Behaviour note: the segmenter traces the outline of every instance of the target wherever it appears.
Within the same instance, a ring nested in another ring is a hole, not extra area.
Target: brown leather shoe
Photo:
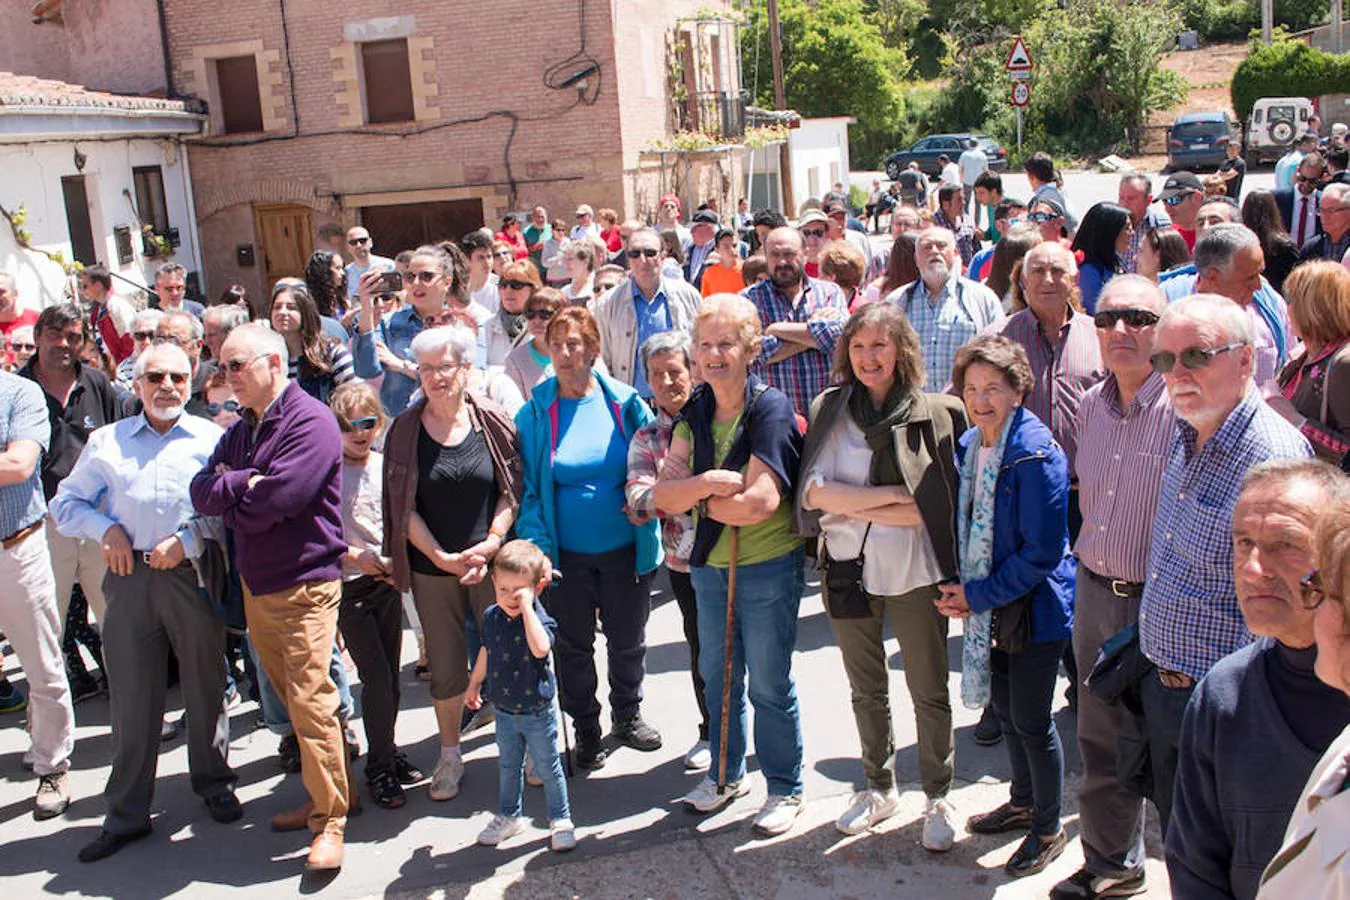
[[[313,801],[307,801],[300,806],[292,810],[278,814],[271,819],[271,829],[278,832],[298,831],[309,827],[309,819],[314,808]]]
[[[324,832],[314,837],[306,863],[306,869],[310,871],[320,871],[335,870],[341,868],[344,855],[344,842],[343,835]]]

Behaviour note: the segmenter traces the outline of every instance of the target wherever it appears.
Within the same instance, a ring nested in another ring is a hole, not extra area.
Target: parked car
[[[1168,158],[1166,171],[1216,169],[1226,160],[1226,147],[1229,143],[1241,140],[1241,128],[1226,110],[1184,113],[1177,116],[1167,133]]]
[[[907,149],[893,153],[885,159],[883,166],[889,179],[894,181],[902,170],[912,161],[917,161],[922,172],[934,179],[940,176],[939,156],[946,154],[954,163],[966,148],[969,139],[975,138],[988,158],[991,171],[1002,171],[1006,169],[1007,159],[1006,151],[991,136],[975,133],[933,135],[923,138]]]
[[[1254,167],[1264,162],[1276,160],[1288,152],[1290,143],[1308,130],[1308,123],[1315,113],[1314,100],[1302,97],[1259,98],[1254,104],[1248,121],[1244,151],[1247,164]]]

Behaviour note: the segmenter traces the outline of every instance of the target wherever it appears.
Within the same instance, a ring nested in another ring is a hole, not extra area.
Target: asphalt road
[[[619,748],[603,771],[572,779],[569,788],[580,840],[576,852],[560,856],[548,852],[541,791],[530,789],[526,810],[537,826],[494,850],[473,844],[495,805],[498,771],[491,727],[465,740],[467,771],[460,797],[445,803],[431,803],[422,787],[412,788],[405,808],[387,812],[371,805],[349,824],[346,866],[334,879],[303,876],[304,836],[271,833],[267,819],[304,799],[299,776],[282,776],[274,763],[276,738],[253,727],[257,709],[249,702],[233,709],[231,759],[240,777],[245,819],[233,825],[216,825],[189,788],[183,739],[166,744],[160,758],[152,836],[97,864],[78,863],[77,850],[96,835],[105,807],[100,794],[109,770],[108,700],[96,698],[77,707],[78,739],[71,779],[75,801],[65,817],[38,823],[30,815],[35,779],[19,765],[26,742],[18,714],[0,718],[0,879],[7,899],[56,895],[129,898],[280,896],[320,892],[327,898],[572,897],[748,898],[843,897],[1041,898],[1080,864],[1075,795],[1077,763],[1072,715],[1056,701],[1071,771],[1065,799],[1066,827],[1075,839],[1063,857],[1038,877],[1010,884],[1000,869],[1016,845],[1016,836],[961,838],[950,854],[930,855],[919,847],[923,798],[918,789],[914,726],[897,647],[891,639],[892,689],[903,812],[869,835],[845,839],[831,826],[861,779],[857,739],[841,663],[814,583],[802,605],[794,667],[803,716],[807,807],[796,830],[778,840],[756,840],[748,826],[765,793],[751,759],[751,795],[710,818],[694,817],[673,802],[701,777],[684,774],[680,760],[696,736],[697,720],[677,608],[666,592],[656,592],[648,639],[645,715],[664,732],[665,747],[650,754]],[[951,798],[961,820],[1005,801],[1008,766],[1003,747],[978,748],[970,738],[977,715],[955,700],[957,781]],[[415,646],[409,633],[404,645],[403,706],[398,739],[414,761],[430,770],[438,746],[426,685],[412,674]],[[1150,838],[1149,898],[1169,897],[1154,824]],[[958,698],[960,638],[950,637],[953,697]]]

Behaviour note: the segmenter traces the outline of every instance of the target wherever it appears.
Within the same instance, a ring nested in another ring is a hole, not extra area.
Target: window
[[[98,262],[95,250],[89,200],[84,176],[70,176],[61,178],[64,204],[74,259],[86,265],[92,265]]]
[[[362,43],[361,50],[367,120],[371,124],[413,121],[415,117],[408,46],[406,38]]]
[[[215,60],[221,122],[225,134],[259,132],[263,130],[262,108],[258,82],[256,57],[249,55]]]
[[[164,194],[162,170],[159,166],[133,167],[133,177],[138,217],[143,225],[150,225],[157,234],[164,234],[169,228],[168,212]]]

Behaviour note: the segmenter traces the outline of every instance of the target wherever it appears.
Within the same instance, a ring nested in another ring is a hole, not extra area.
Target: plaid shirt
[[[940,392],[950,383],[955,354],[963,346],[991,325],[1003,322],[1006,317],[1000,299],[983,284],[964,278],[956,270],[936,295],[931,295],[922,279],[897,289],[884,299],[900,306],[918,335],[927,369],[927,389]]]
[[[974,226],[966,216],[960,216],[957,222],[953,223],[942,210],[938,208],[933,217],[934,225],[950,230],[956,238],[956,245],[960,254],[963,268],[969,265],[975,253],[979,248],[979,237]]]
[[[784,344],[780,339],[766,334],[761,340],[761,355],[754,367],[755,373],[770,385],[781,390],[790,398],[797,414],[807,416],[812,400],[829,386],[831,362],[836,342],[849,315],[847,303],[839,287],[831,282],[804,277],[802,289],[796,304],[784,294],[771,279],[759,282],[742,293],[756,305],[764,331],[775,322],[807,323],[808,329],[818,348],[809,348],[786,359],[772,364],[766,361]],[[827,309],[837,310],[838,316],[813,319],[815,312]]]
[[[630,442],[627,459],[627,478],[625,493],[629,512],[649,519],[660,516],[662,541],[668,568],[674,571],[687,572],[694,539],[693,515],[689,513],[662,516],[653,501],[653,490],[669,450],[674,420],[663,411],[658,410],[656,421],[638,430]]]
[[[1249,384],[1245,397],[1199,451],[1195,450],[1196,429],[1180,419],[1163,480],[1161,497],[1153,527],[1148,574],[1139,616],[1141,648],[1159,668],[1183,673],[1198,680],[1221,658],[1252,641],[1237,602],[1233,574],[1232,517],[1243,479],[1251,467],[1270,458],[1309,458],[1313,451],[1301,434],[1265,404],[1255,387]]]
[[[43,390],[36,382],[11,373],[0,372],[0,451],[7,450],[13,443],[24,440],[36,442],[44,454],[49,450],[51,430],[46,399]],[[40,465],[35,465],[30,477],[24,481],[0,487],[0,538],[5,538],[41,520],[47,510],[40,474]]]

